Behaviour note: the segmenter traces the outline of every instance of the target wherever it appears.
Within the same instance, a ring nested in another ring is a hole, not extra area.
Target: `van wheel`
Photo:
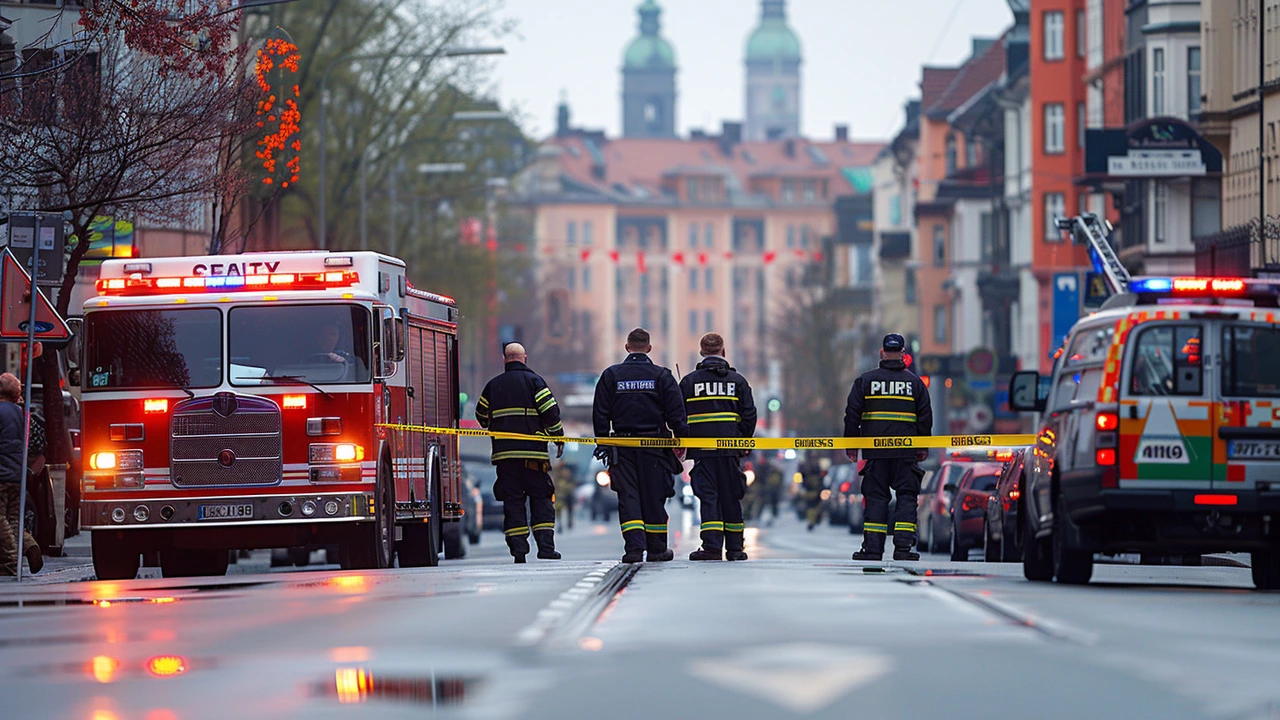
[[[968,550],[960,545],[957,528],[953,521],[951,531],[950,550],[951,560],[955,562],[962,562],[968,560]]]
[[[1040,539],[1035,536],[1026,512],[1022,512],[1023,538],[1024,536],[1022,559],[1025,579],[1035,582],[1047,582],[1052,580],[1054,575],[1054,568],[1052,550],[1052,541],[1048,539]]]
[[[98,531],[91,534],[91,548],[93,564],[96,576],[100,580],[131,580],[137,577],[141,561],[141,553],[129,546],[110,531]]]
[[[1261,590],[1275,590],[1280,589],[1280,553],[1274,549],[1266,551],[1251,552],[1251,570],[1256,589]]]
[[[378,569],[390,567],[394,560],[395,545],[394,538],[394,482],[389,463],[385,458],[379,464],[377,485],[375,495],[376,508],[374,522],[359,523],[350,528],[341,549],[340,566],[344,569]]]
[[[996,563],[1001,562],[1003,554],[1000,541],[991,539],[990,529],[984,529],[984,561],[990,563]]]
[[[212,550],[198,549],[168,548],[160,552],[160,561],[162,576],[166,578],[185,577],[222,576],[226,574],[229,562],[227,550],[222,549]]]
[[[1055,508],[1054,532],[1052,542],[1054,574],[1058,584],[1083,585],[1088,583],[1091,577],[1093,566],[1093,555],[1091,551],[1068,547],[1066,529],[1067,517],[1065,509],[1060,501]]]

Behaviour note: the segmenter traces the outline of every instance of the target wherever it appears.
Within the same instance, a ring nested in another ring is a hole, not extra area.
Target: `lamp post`
[[[320,88],[319,158],[318,241],[319,249],[327,249],[327,103],[327,84],[332,70],[338,63],[362,60],[374,60],[416,56],[396,54],[352,54],[339,57],[329,62],[323,73]],[[439,57],[455,57],[505,54],[505,49],[501,47],[457,47],[440,50]]]

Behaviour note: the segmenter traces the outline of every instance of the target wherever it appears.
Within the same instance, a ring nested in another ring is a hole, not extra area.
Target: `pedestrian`
[[[932,434],[932,410],[928,389],[921,379],[906,368],[903,356],[905,341],[900,334],[888,334],[883,339],[879,367],[856,378],[849,395],[845,416],[844,437],[924,437]],[[897,494],[893,560],[918,560],[920,555],[912,550],[917,538],[917,499],[923,474],[918,464],[929,456],[927,449],[862,449],[864,460],[862,489],[866,503],[862,548],[853,555],[853,560],[882,560],[888,527],[888,509],[891,488]],[[850,460],[857,462],[857,450],[847,450]]]
[[[493,494],[504,506],[504,531],[510,552],[517,564],[525,563],[529,550],[530,521],[540,559],[558,560],[562,555],[555,550],[554,533],[556,511],[554,507],[555,486],[550,475],[551,465],[546,442],[564,434],[557,402],[543,379],[527,366],[527,351],[518,343],[509,343],[504,348],[505,371],[488,382],[477,401],[475,416],[481,426],[494,432],[547,436],[547,440],[492,439],[491,463],[498,469]],[[563,456],[564,442],[557,442],[557,457]]]
[[[564,519],[566,529],[573,530],[577,487],[574,469],[568,462],[562,462],[555,470],[554,476],[555,490],[555,506],[558,519]]]
[[[684,398],[690,437],[727,438],[752,438],[756,429],[757,413],[749,382],[726,361],[724,338],[716,333],[707,333],[700,339],[700,353],[703,359],[679,384]],[[700,548],[691,553],[690,561],[718,560],[741,561],[748,557],[744,550],[744,522],[742,502],[747,489],[746,476],[741,466],[742,457],[750,450],[728,449],[689,449],[688,456],[695,461],[690,474],[692,488],[701,508]]]
[[[35,540],[25,529],[21,521],[20,504],[22,461],[22,453],[27,452],[26,417],[21,405],[22,393],[20,381],[12,373],[2,373],[0,377],[0,575],[16,576],[20,559],[17,552],[18,537],[16,532],[24,532],[23,549],[32,573],[39,572],[43,565],[42,552]]]
[[[822,509],[822,492],[824,488],[824,471],[818,459],[810,451],[798,465],[797,472],[801,477],[798,501],[803,512],[808,531],[813,531],[820,520]]]
[[[679,386],[669,370],[653,363],[648,356],[651,351],[650,334],[641,327],[629,332],[625,347],[628,355],[623,362],[609,367],[602,374],[596,387],[593,408],[593,426],[597,437],[617,436],[622,437],[681,438],[688,435],[685,407]],[[598,446],[595,455],[609,466],[610,486],[618,495],[620,520],[625,549],[622,562],[635,564],[645,558],[652,562],[671,561],[675,555],[668,547],[668,515],[665,508],[666,500],[675,494],[674,475],[682,473],[683,449]]]

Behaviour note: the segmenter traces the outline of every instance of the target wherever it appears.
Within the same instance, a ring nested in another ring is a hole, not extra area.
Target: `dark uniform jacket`
[[[902,437],[931,435],[933,422],[930,398],[927,388],[917,375],[907,370],[902,360],[881,361],[879,368],[866,373],[855,380],[846,404],[844,437]],[[915,458],[916,450],[862,450],[862,457],[868,459]]]
[[[0,401],[0,484],[18,484],[20,480],[25,438],[25,416],[22,406],[12,402]]]
[[[622,363],[611,366],[603,372],[596,387],[593,409],[593,426],[596,437],[607,437],[611,431],[618,436],[658,437],[687,437],[689,433],[683,397],[674,377],[669,370],[653,363],[645,353],[631,353]]]
[[[504,373],[490,380],[477,401],[475,416],[481,427],[498,432],[560,436],[564,434],[557,402],[543,379],[521,362],[506,362]],[[549,461],[546,441],[530,441],[493,438],[491,462],[516,459]]]
[[[690,437],[727,438],[753,438],[757,422],[757,414],[750,386],[744,377],[735,371],[723,357],[711,356],[703,359],[692,372],[681,379],[680,386],[684,399]],[[741,454],[741,449],[711,450],[690,449],[688,455],[692,459],[722,456],[736,456]]]

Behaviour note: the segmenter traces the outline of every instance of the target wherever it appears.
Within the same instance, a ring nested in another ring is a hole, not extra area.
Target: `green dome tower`
[[[748,38],[746,47],[745,140],[754,141],[796,137],[800,134],[801,69],[802,53],[799,38],[786,22],[786,0],[762,0],[761,21]]]
[[[675,137],[676,73],[675,53],[670,43],[660,35],[660,20],[661,8],[655,0],[645,0],[637,9],[640,19],[640,34],[626,47],[622,71],[622,104],[623,136],[628,137]]]

